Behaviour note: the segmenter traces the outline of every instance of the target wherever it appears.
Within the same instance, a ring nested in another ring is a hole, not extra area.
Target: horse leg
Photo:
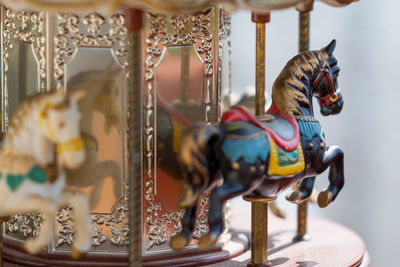
[[[329,175],[329,181],[330,183],[328,187],[319,193],[318,198],[318,203],[319,207],[325,207],[333,201],[334,201],[344,184],[344,155],[343,151],[340,147],[336,146],[330,146],[324,155],[323,162],[323,166],[318,172],[318,174],[322,173],[326,168],[330,166]]]
[[[192,207],[188,208],[185,209],[185,213],[184,216],[182,220],[182,231],[178,234],[172,237],[170,241],[170,246],[175,250],[180,250],[190,242],[194,229],[196,218],[196,214],[197,204]]]
[[[103,187],[104,185],[105,179],[104,175],[100,174],[97,173],[96,168],[93,168],[92,170],[93,174],[91,173],[87,174],[89,175],[93,175],[93,186],[89,196],[90,208],[90,210],[93,210],[99,204]]]
[[[123,187],[121,185],[121,178],[120,169],[119,165],[115,162],[111,160],[106,161],[102,162],[97,162],[91,170],[91,172],[94,178],[93,188],[90,195],[90,208],[92,209],[96,207],[100,200],[101,194],[104,184],[106,177],[110,176],[113,181],[113,191],[116,199],[118,200],[121,198],[122,194]]]
[[[304,201],[310,197],[312,193],[314,185],[314,182],[316,177],[315,176],[311,177],[305,178],[299,182],[297,190],[293,190],[286,195],[286,199],[291,202],[294,203],[300,203]]]
[[[115,196],[117,200],[121,198],[123,191],[122,193],[123,188],[121,185],[121,173],[119,164],[114,161],[110,160],[108,160],[96,165],[96,166],[100,167],[101,166],[104,171],[105,175],[111,177],[113,181],[113,191]]]
[[[27,196],[19,198],[14,196],[3,202],[0,212],[0,216],[6,216],[14,214],[23,214],[37,212],[41,212],[45,215],[42,224],[39,234],[35,237],[30,238],[25,242],[23,246],[24,250],[31,254],[36,254],[50,243],[54,229],[54,223],[55,215],[58,209],[58,207],[53,199],[45,198],[38,196]]]
[[[208,216],[209,230],[207,234],[200,238],[198,245],[201,248],[205,248],[209,247],[216,242],[223,230],[223,213],[222,211],[224,202],[229,199],[237,196],[247,191],[249,188],[244,185],[245,184],[240,183],[240,179],[237,179],[238,177],[235,179],[228,179],[236,182],[229,182],[225,183],[221,186],[213,190],[210,197],[210,212]]]
[[[75,259],[80,259],[89,248],[90,244],[90,226],[91,224],[89,207],[88,200],[85,194],[77,190],[65,189],[62,194],[62,199],[65,205],[72,206],[72,210],[75,221],[75,225],[77,232],[76,238],[73,243],[71,257]]]

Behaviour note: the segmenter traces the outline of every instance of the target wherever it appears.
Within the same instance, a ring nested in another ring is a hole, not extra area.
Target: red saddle
[[[286,120],[292,127],[294,132],[293,138],[290,140],[285,139],[277,133],[271,128],[263,124],[252,115],[243,108],[238,106],[232,106],[230,110],[224,112],[221,118],[221,121],[225,122],[242,121],[246,121],[251,123],[262,129],[267,132],[270,137],[275,141],[278,146],[286,151],[291,151],[295,150],[298,146],[300,141],[300,137],[299,128],[296,119],[282,114],[276,106],[273,104],[267,112],[269,114],[276,114],[280,116]]]

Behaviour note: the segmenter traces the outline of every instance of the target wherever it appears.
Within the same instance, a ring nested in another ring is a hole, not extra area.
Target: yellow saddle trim
[[[295,163],[285,166],[283,166],[279,165],[278,150],[277,145],[273,139],[268,135],[268,138],[270,146],[270,150],[269,167],[268,169],[269,175],[287,176],[294,175],[304,170],[305,167],[304,156],[300,142],[297,148],[299,156],[299,159]]]

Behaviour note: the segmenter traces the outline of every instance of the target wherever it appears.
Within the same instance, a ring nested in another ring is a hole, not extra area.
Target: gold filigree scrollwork
[[[65,87],[66,78],[65,73],[68,62],[69,63],[79,47],[96,48],[102,48],[106,47],[111,48],[123,70],[128,77],[129,71],[127,57],[127,29],[125,25],[125,15],[121,13],[116,13],[109,16],[104,16],[96,12],[92,12],[83,16],[79,16],[75,14],[57,14],[56,19],[55,55],[54,77],[57,87]],[[115,204],[111,214],[92,214],[91,239],[91,246],[98,247],[108,242],[115,246],[129,246],[128,232],[129,230],[128,224],[127,189],[125,188],[124,193],[124,197]],[[57,217],[58,229],[56,248],[65,244],[70,245],[75,233],[73,226],[73,218],[68,208],[60,211]]]
[[[129,220],[127,202],[128,201],[126,192],[125,191],[124,198],[120,200],[114,208],[112,213],[109,215],[102,214],[98,214],[92,215],[92,220],[94,224],[91,230],[91,234],[92,240],[91,242],[92,246],[98,246],[107,240],[106,236],[102,233],[102,229],[105,227],[110,229],[111,233],[109,240],[113,245],[118,246],[129,246],[129,237],[128,235],[129,231],[128,218]]]
[[[125,193],[125,197],[118,202],[110,215],[100,214],[92,214],[92,224],[90,233],[91,237],[90,243],[92,247],[97,247],[108,241],[113,245],[118,246],[128,246],[129,242],[128,233],[129,233],[127,199],[127,194]],[[55,247],[59,247],[64,244],[71,245],[75,237],[75,230],[73,226],[73,222],[74,220],[71,212],[71,208],[67,208],[59,211],[56,219],[58,224],[57,239]],[[110,236],[106,235],[103,231],[106,227],[112,235]]]
[[[4,121],[3,130],[7,129],[9,120],[8,101],[8,84],[7,74],[9,67],[9,59],[12,51],[18,42],[24,42],[32,45],[33,51],[38,63],[39,80],[38,78],[38,88],[41,92],[45,90],[46,82],[46,67],[45,22],[45,13],[32,11],[33,12],[22,11],[16,12],[9,8],[2,7],[3,47],[2,56],[4,84],[3,85],[3,115]]]
[[[155,123],[156,92],[154,71],[155,73],[155,65],[159,60],[164,49],[169,46],[185,46],[190,45],[194,46],[204,65],[203,70],[205,78],[205,85],[203,94],[204,120],[210,123],[212,119],[213,87],[214,64],[213,53],[212,8],[195,15],[187,15],[185,14],[168,17],[164,15],[153,14],[149,13],[147,19],[149,25],[149,29],[146,39],[145,80],[146,96],[145,117],[146,167],[144,175],[145,179],[144,188],[146,228],[147,232],[146,251],[155,245],[160,245],[168,241],[170,237],[181,231],[181,221],[183,214],[183,210],[175,211],[167,211],[159,198],[155,195],[155,173],[156,165],[154,149],[156,140]],[[194,238],[198,238],[208,230],[207,217],[208,198],[203,196],[200,205],[199,213],[194,234]]]
[[[41,213],[30,213],[28,214],[11,216],[10,220],[6,223],[6,233],[21,233],[24,238],[33,237],[33,236],[37,236],[42,226],[43,218],[44,220],[44,215]]]
[[[16,46],[18,42],[23,42],[31,45],[38,64],[38,72],[39,76],[38,83],[38,90],[44,91],[46,83],[46,71],[45,20],[45,12],[31,12],[21,11],[17,12],[9,8],[2,7],[2,19],[3,49],[2,53],[3,75],[4,79],[3,84],[2,108],[3,114],[3,130],[7,130],[9,121],[8,98],[8,79],[9,61],[12,51]],[[6,224],[6,233],[22,233],[23,237],[36,236],[41,227],[43,219],[43,215],[39,213],[32,213],[28,214],[11,216],[10,220]]]
[[[127,64],[127,29],[124,25],[125,21],[125,16],[121,13],[113,14],[107,18],[96,12],[94,12],[84,16],[82,19],[76,14],[57,14],[57,33],[55,40],[55,69],[54,76],[58,87],[64,86],[65,80],[65,69],[78,47],[110,47],[116,56],[122,68],[126,68]],[[84,31],[79,29],[84,27]]]

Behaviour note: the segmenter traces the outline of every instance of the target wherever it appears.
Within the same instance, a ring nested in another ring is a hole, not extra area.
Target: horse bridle
[[[57,147],[56,152],[59,156],[60,155],[66,152],[76,152],[81,151],[84,147],[84,145],[83,140],[81,136],[77,137],[72,138],[66,142],[60,143],[56,142]],[[50,103],[46,103],[44,107],[41,111],[39,115],[39,124],[43,127],[45,128],[49,135],[53,140],[56,140],[55,136],[56,136],[54,129],[51,127],[50,123],[47,118],[47,112],[51,105]]]
[[[320,71],[313,84],[314,88],[317,88],[320,84],[322,81],[324,77],[328,85],[330,93],[326,94],[328,95],[323,96],[318,99],[320,104],[324,106],[328,106],[337,102],[342,98],[342,94],[339,88],[336,92],[332,77],[330,73],[330,69],[325,63],[320,70]]]

